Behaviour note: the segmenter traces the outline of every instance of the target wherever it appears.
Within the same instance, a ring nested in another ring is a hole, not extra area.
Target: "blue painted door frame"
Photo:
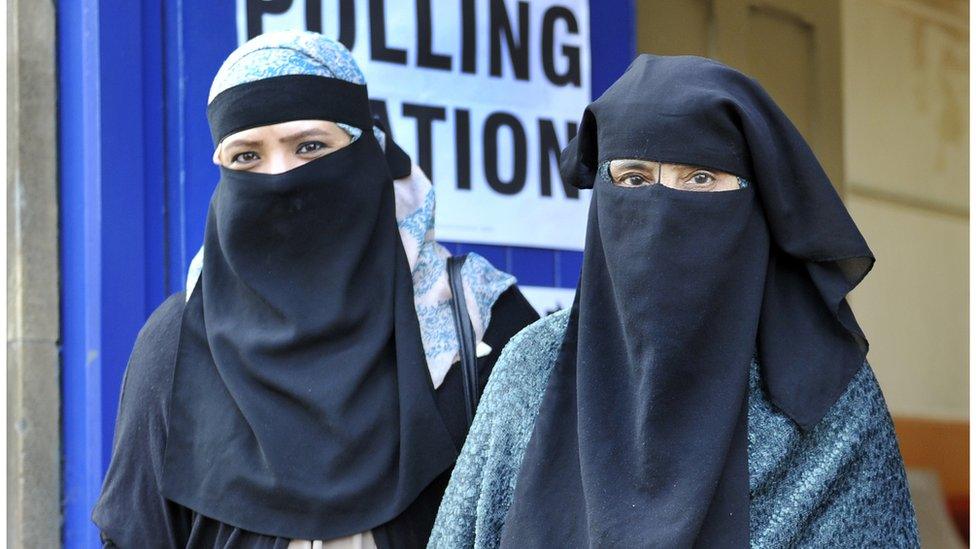
[[[167,294],[183,289],[186,267],[201,240],[204,216],[218,174],[210,162],[211,144],[204,114],[210,79],[227,53],[237,45],[233,0],[188,3],[184,0],[67,0],[58,2],[59,127],[62,341],[63,540],[66,548],[101,547],[90,515],[109,462],[122,375],[132,345],[142,323]],[[592,93],[598,96],[628,65],[635,53],[634,0],[591,0]],[[524,284],[575,288],[582,255],[577,252],[451,243],[453,252],[477,251],[517,275]]]

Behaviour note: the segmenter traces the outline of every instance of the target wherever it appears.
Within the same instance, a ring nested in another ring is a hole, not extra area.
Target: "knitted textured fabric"
[[[885,401],[870,366],[866,362],[823,420],[806,433],[770,403],[760,383],[759,364],[754,361],[750,369],[748,422],[750,499],[750,543],[752,547],[919,547],[917,526],[901,456]],[[497,363],[442,502],[428,546],[435,549],[460,547],[497,548],[526,447],[565,329],[569,311],[562,311],[530,325],[510,341]]]

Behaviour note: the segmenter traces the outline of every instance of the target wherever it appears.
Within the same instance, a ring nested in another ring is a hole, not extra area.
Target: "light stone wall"
[[[13,0],[7,1],[7,154],[8,322],[7,345],[7,546],[13,548],[60,547],[59,357],[58,352],[59,324],[56,93],[55,9],[53,1]]]

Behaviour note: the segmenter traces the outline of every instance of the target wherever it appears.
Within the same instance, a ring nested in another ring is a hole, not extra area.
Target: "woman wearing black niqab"
[[[430,547],[688,547],[917,545],[917,534],[902,463],[882,395],[865,360],[868,344],[844,298],[868,272],[875,260],[812,152],[792,124],[755,81],[726,66],[704,58],[641,55],[612,87],[585,110],[578,135],[561,155],[561,174],[580,188],[593,188],[581,278],[575,304],[567,316],[539,321],[512,340],[495,371],[444,500],[431,539]],[[730,174],[747,183],[724,192],[695,192],[657,177],[630,186],[612,173],[614,163],[629,159],[661,166],[690,166],[689,172]],[[541,390],[507,393],[516,380]],[[516,417],[505,411],[515,407],[526,410]],[[493,453],[503,447],[507,465]]]
[[[107,547],[328,547],[332,548],[419,547],[426,542],[437,506],[467,427],[459,366],[451,367],[461,339],[443,319],[450,311],[445,250],[432,240],[433,195],[428,181],[384,132],[375,128],[362,76],[345,47],[314,33],[288,32],[260,36],[235,51],[218,74],[207,113],[222,174],[208,210],[201,269],[192,275],[189,294],[172,296],[154,314],[140,334],[126,372],[112,461],[94,517]],[[538,317],[513,285],[514,280],[472,255],[453,280],[469,301],[472,342],[481,341],[475,376],[486,377],[508,337]]]

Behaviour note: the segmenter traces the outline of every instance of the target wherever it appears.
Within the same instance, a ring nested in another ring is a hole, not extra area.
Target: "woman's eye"
[[[650,183],[647,179],[640,175],[636,174],[628,174],[621,177],[618,181],[619,184],[623,186],[642,186],[646,185]]]
[[[307,154],[315,152],[325,148],[325,144],[321,142],[315,141],[302,143],[299,147],[296,152],[298,154]]]
[[[243,163],[252,162],[258,160],[258,155],[252,151],[249,151],[236,154],[232,157],[232,162],[237,163]]]
[[[697,185],[706,185],[712,183],[717,179],[714,176],[706,172],[699,172],[692,175],[691,181]]]

